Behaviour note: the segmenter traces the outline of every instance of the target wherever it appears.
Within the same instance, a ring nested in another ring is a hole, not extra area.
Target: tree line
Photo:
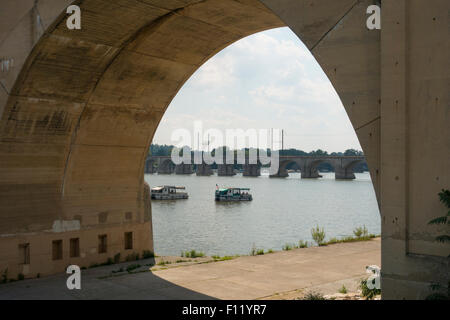
[[[291,149],[279,150],[280,156],[364,156],[364,152],[359,150],[353,149],[348,149],[343,152],[335,152],[329,153],[326,151],[319,149],[313,151],[307,152],[292,148]],[[149,156],[171,156],[172,151],[175,147],[172,145],[165,145],[151,144],[149,151]],[[320,163],[317,168],[321,171],[327,171],[334,172],[334,168],[330,164],[326,163]],[[354,167],[355,172],[361,172],[368,171],[367,163],[363,162],[358,164]],[[299,169],[295,163],[287,165],[287,169]],[[212,149],[212,155],[215,155],[216,149]],[[246,148],[245,150],[247,154],[250,149]],[[272,150],[267,150],[269,156]],[[228,150],[228,147],[223,147]],[[236,150],[233,152],[237,152]]]

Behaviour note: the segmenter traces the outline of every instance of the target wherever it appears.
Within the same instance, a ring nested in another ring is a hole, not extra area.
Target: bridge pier
[[[158,174],[172,174],[175,170],[175,166],[174,164],[170,162],[171,163],[159,165],[157,170]]]
[[[183,163],[179,165],[176,165],[175,169],[175,173],[178,175],[186,175],[193,174],[193,168],[192,164],[185,164]]]
[[[288,172],[287,172],[286,168],[282,167],[284,168],[280,168],[276,174],[270,175],[270,178],[284,178],[289,176]]]
[[[254,177],[255,177],[261,176],[261,170],[259,165],[255,164],[247,164],[246,166],[245,164],[243,170],[244,168],[243,176]]]
[[[352,180],[356,179],[355,175],[352,169],[346,168],[341,168],[337,167],[339,168],[335,168],[335,179],[344,180]]]
[[[213,175],[213,172],[211,166],[206,164],[207,163],[202,163],[201,165],[197,165],[196,174],[198,176],[209,176]]]
[[[316,167],[312,166],[304,166],[301,170],[301,178],[304,179],[315,179],[323,177],[319,174],[319,173],[318,169]]]
[[[218,165],[218,176],[233,176],[237,174],[234,171],[234,165],[232,164],[220,164],[222,165]]]
[[[154,161],[148,160],[147,160],[145,164],[145,173],[148,174],[152,174],[156,172],[156,170],[154,166]]]

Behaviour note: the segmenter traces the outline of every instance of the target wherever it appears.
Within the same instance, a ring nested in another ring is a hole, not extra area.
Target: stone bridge
[[[335,169],[335,179],[355,179],[353,168],[359,163],[365,162],[365,156],[279,156],[279,169],[277,174],[271,175],[271,177],[288,177],[287,166],[294,162],[300,169],[302,178],[319,178],[320,175],[317,169],[318,165],[322,163],[328,163]],[[193,174],[194,170],[198,176],[213,175],[212,166],[205,163],[198,165],[192,163],[175,165],[172,161],[170,156],[151,156],[146,159],[145,166],[145,173],[171,174],[175,172],[175,174]],[[243,175],[256,177],[261,175],[261,164],[248,164],[248,160],[243,166]],[[218,176],[230,176],[235,175],[234,165],[230,164],[218,164]]]
[[[27,278],[64,271],[67,265],[88,266],[118,255],[123,259],[132,253],[153,250],[152,215],[148,189],[143,176],[145,162],[152,139],[167,108],[182,86],[207,60],[234,42],[261,31],[288,26],[303,42],[318,62],[339,96],[359,140],[367,160],[381,213],[383,299],[420,299],[430,293],[430,283],[439,283],[446,287],[449,280],[448,245],[433,241],[443,231],[427,224],[431,219],[446,215],[447,209],[439,201],[437,192],[450,186],[450,107],[448,58],[450,49],[449,0],[115,0],[1,0],[0,16],[0,271],[5,270],[15,279],[21,273]],[[67,28],[67,7],[74,4],[81,8],[81,30]],[[381,5],[381,29],[367,28],[368,8],[375,4]]]

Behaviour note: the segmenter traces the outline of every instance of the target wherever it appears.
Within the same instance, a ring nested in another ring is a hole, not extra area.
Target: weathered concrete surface
[[[83,14],[81,31],[66,29],[64,11],[70,0],[5,0],[0,13],[0,57],[14,62],[14,68],[0,74],[0,270],[7,268],[16,275],[22,268],[18,246],[28,240],[31,246],[30,276],[43,268],[47,272],[54,272],[56,263],[50,259],[51,242],[65,236],[51,231],[55,221],[80,221],[81,228],[76,235],[87,248],[95,248],[96,239],[87,232],[108,232],[112,238],[123,240],[122,226],[146,224],[151,214],[143,178],[147,150],[161,118],[170,102],[187,79],[210,57],[232,43],[255,32],[288,25],[309,48],[329,78],[341,99],[365,152],[382,215],[384,291],[387,298],[422,298],[431,282],[448,283],[448,246],[432,241],[442,230],[426,225],[429,220],[447,212],[437,199],[437,193],[450,185],[449,73],[448,69],[449,45],[448,13],[450,3],[446,0],[382,0],[382,31],[371,31],[366,28],[366,10],[372,0],[155,0],[79,1]],[[106,214],[110,220],[99,228],[99,217]],[[151,249],[151,235],[144,247]],[[64,255],[64,264],[72,260]],[[35,252],[46,252],[36,257]],[[65,240],[64,251],[69,250]]]
[[[334,294],[344,283],[348,289],[355,288],[358,280],[367,277],[365,270],[366,265],[380,265],[380,238],[370,241],[338,244],[325,247],[315,247],[274,253],[261,256],[247,256],[228,261],[169,268],[165,270],[98,279],[110,275],[112,270],[117,270],[125,265],[117,265],[87,270],[82,272],[82,291],[68,291],[66,286],[67,275],[61,275],[9,284],[0,286],[0,299],[211,299],[259,299],[273,296],[277,293],[308,288],[320,289],[323,294]]]

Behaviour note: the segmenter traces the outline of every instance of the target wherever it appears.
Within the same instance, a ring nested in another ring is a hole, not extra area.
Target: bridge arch
[[[74,1],[82,7],[82,30],[67,30],[65,23],[65,9],[72,1],[29,1],[22,6],[13,4],[1,12],[0,43],[1,54],[14,60],[14,68],[2,75],[0,93],[0,162],[2,166],[0,180],[0,235],[14,235],[1,240],[1,252],[8,252],[24,239],[33,242],[37,233],[43,243],[55,239],[86,235],[93,237],[99,232],[109,232],[117,241],[110,248],[125,255],[121,242],[124,230],[132,229],[139,250],[153,247],[148,231],[151,226],[151,212],[143,176],[148,147],[167,106],[186,80],[209,58],[228,45],[250,34],[276,27],[289,26],[309,48],[331,81],[344,105],[367,157],[376,193],[386,221],[394,220],[383,231],[394,249],[384,256],[385,288],[401,284],[406,288],[424,286],[405,280],[418,268],[424,272],[429,269],[427,263],[408,260],[404,251],[410,229],[421,235],[422,209],[431,207],[440,212],[428,185],[449,183],[448,167],[438,163],[433,169],[445,172],[444,176],[422,185],[422,166],[434,164],[433,155],[449,159],[448,143],[441,137],[449,113],[441,112],[441,104],[448,106],[448,96],[440,83],[449,76],[439,67],[446,62],[446,54],[438,57],[445,29],[447,3],[443,0],[433,0],[433,6],[403,0],[383,1],[385,37],[382,43],[380,31],[370,31],[365,28],[366,8],[374,2],[370,0],[282,0],[118,0],[113,2],[104,0]],[[442,150],[432,150],[426,161],[417,160],[424,144],[420,132],[430,132],[427,125],[439,124],[429,141]],[[413,236],[411,251],[420,254],[432,247],[433,254],[441,254],[442,250],[431,244],[429,238],[416,240]],[[33,266],[32,273],[49,274],[63,269],[69,260]],[[414,189],[405,186],[407,172],[416,174]],[[381,156],[383,156],[385,169],[383,196],[380,190]],[[52,256],[47,246],[38,249],[41,258]],[[411,61],[405,59],[406,38],[410,41]],[[9,265],[15,258],[0,256],[0,265]],[[100,223],[96,216],[108,211],[108,221]],[[405,129],[410,123],[419,131],[413,136]],[[88,254],[87,262],[99,262],[96,254]],[[405,101],[409,101],[416,112],[406,112]],[[425,197],[429,200],[414,206],[409,203]],[[426,112],[432,99],[435,113]],[[408,196],[410,188],[422,197]],[[427,113],[428,122],[415,116]],[[418,224],[409,229],[406,224],[411,220]],[[383,126],[380,111],[384,106],[385,113]],[[405,140],[418,148],[404,147]],[[13,262],[10,272],[20,271]],[[399,264],[412,272],[396,269]],[[405,289],[396,295],[409,296]],[[414,26],[405,25],[407,21],[416,21]],[[412,159],[406,169],[404,159]],[[433,88],[424,93],[419,88]],[[428,69],[436,73],[429,76]],[[395,116],[388,117],[395,110]]]

